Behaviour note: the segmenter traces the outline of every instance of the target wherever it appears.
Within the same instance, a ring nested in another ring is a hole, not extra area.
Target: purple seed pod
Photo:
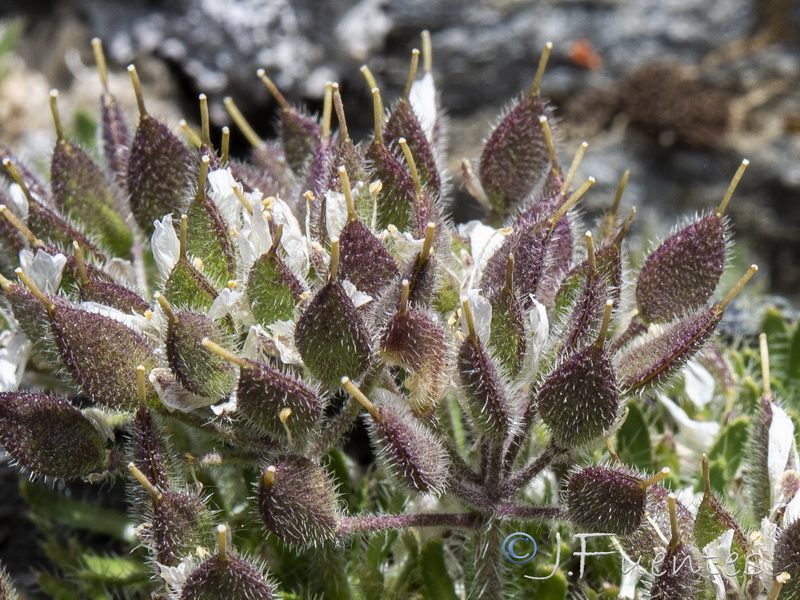
[[[603,436],[617,418],[620,404],[620,395],[617,385],[617,378],[614,367],[602,344],[606,333],[611,310],[611,302],[607,302],[603,322],[597,342],[566,358],[547,376],[537,393],[536,406],[538,413],[550,430],[555,444],[560,447],[571,448],[582,446]]]
[[[781,531],[775,543],[774,556],[772,568],[772,574],[785,573],[789,574],[791,578],[783,586],[780,591],[780,599],[795,600],[800,599],[800,520],[795,520]]]
[[[514,289],[508,287],[491,298],[492,310],[491,334],[489,342],[494,354],[508,374],[513,377],[517,375],[522,367],[526,349],[526,342],[523,311]]]
[[[127,184],[128,161],[130,150],[130,137],[128,129],[115,97],[105,91],[101,96],[101,112],[103,152],[108,166],[118,184],[123,186]]]
[[[84,475],[103,466],[106,458],[105,441],[88,420],[65,399],[46,395],[20,392],[0,393],[0,441],[19,466],[35,475],[58,478],[71,478]]]
[[[716,288],[724,267],[727,245],[727,234],[725,222],[721,215],[714,213],[693,222],[670,236],[648,256],[639,274],[636,285],[636,298],[641,318],[650,322],[665,322],[673,320],[704,306]]]
[[[263,141],[254,147],[251,155],[252,167],[248,171],[256,177],[250,185],[254,188],[258,188],[265,193],[272,186],[278,196],[289,198],[296,184],[294,175],[289,167],[282,147],[279,143],[270,141]],[[261,187],[261,183],[270,183],[270,186]]]
[[[645,504],[645,518],[638,529],[629,535],[620,537],[619,540],[626,552],[634,561],[641,560],[643,565],[649,564],[659,553],[660,539],[668,539],[671,528],[671,524],[668,497],[671,491],[659,485],[653,485],[647,488],[647,494]],[[694,518],[691,512],[680,502],[676,502],[676,515],[681,538],[686,544],[694,545]]]
[[[354,305],[340,283],[334,281],[322,287],[307,305],[296,326],[295,333],[295,341],[304,363],[313,375],[329,388],[334,389],[338,387],[342,376],[349,374],[355,377],[359,377],[364,374],[370,365],[371,351],[369,334]]]
[[[206,560],[195,569],[182,585],[179,600],[214,600],[222,598],[229,600],[272,600],[274,592],[273,586],[264,575],[261,570],[246,560],[231,553],[228,547],[228,527],[220,524],[217,528],[217,553]]]
[[[0,170],[0,175],[6,175],[13,181],[19,184],[23,190],[29,190],[30,193],[38,203],[52,205],[52,199],[48,191],[48,187],[39,176],[32,170],[27,167],[24,162],[20,161],[10,149],[4,145],[0,145],[0,160],[7,169]],[[13,164],[13,168],[19,176],[18,179],[8,167]]]
[[[423,417],[430,416],[435,409],[447,380],[445,372],[448,348],[444,333],[440,324],[425,312],[408,308],[408,285],[405,279],[404,292],[405,303],[401,302],[401,309],[388,323],[380,337],[380,349],[387,364],[400,366],[408,371],[403,387],[412,392],[409,400],[414,414]]]
[[[566,354],[579,350],[596,335],[602,321],[605,306],[610,294],[604,278],[595,270],[589,273],[584,279],[582,288],[575,299],[565,324],[566,333],[560,350]]]
[[[669,468],[646,480],[626,469],[618,467],[612,468],[600,466],[592,466],[576,472],[569,479],[566,490],[566,497],[569,519],[576,527],[588,532],[596,532],[611,533],[622,536],[631,534],[640,526],[644,517],[647,492],[647,488],[669,475]]]
[[[80,288],[80,297],[81,301],[91,301],[111,307],[125,313],[135,313],[144,314],[151,306],[135,292],[123,286],[111,282],[90,280],[83,283]]]
[[[212,399],[221,399],[226,397],[233,391],[236,381],[236,372],[232,364],[207,348],[202,342],[206,337],[218,343],[222,343],[225,335],[221,327],[209,318],[201,314],[183,311],[175,313],[169,308],[165,308],[169,321],[166,342],[167,357],[169,364],[177,379],[185,389],[195,394]],[[163,297],[158,296],[162,306],[168,306]]]
[[[416,162],[421,182],[424,187],[437,197],[442,191],[442,182],[436,162],[435,152],[429,143],[425,134],[409,102],[403,100],[396,104],[391,111],[383,133],[387,147],[391,150],[398,145],[401,138],[405,139]]]
[[[316,430],[324,414],[326,403],[317,391],[310,388],[300,381],[267,365],[250,360],[238,359],[240,370],[237,398],[238,411],[253,425],[274,439],[287,443],[302,443]]]
[[[669,543],[666,554],[650,590],[650,600],[675,600],[694,597],[699,594],[706,591],[702,574],[702,569],[699,555],[693,546],[681,540],[680,529],[677,515],[675,495],[669,494],[668,500],[672,537]]]
[[[359,220],[355,219],[347,223],[339,236],[340,249],[339,278],[348,280],[355,285],[357,289],[375,297],[379,295],[382,289],[398,275],[398,269],[392,257],[381,242],[373,235],[370,229]]]
[[[56,366],[59,362],[57,349],[51,331],[49,315],[43,303],[27,288],[21,284],[12,282],[3,285],[3,291],[17,323],[33,345],[35,362],[44,368]],[[49,302],[64,302],[57,296],[47,295]]]
[[[166,491],[153,498],[150,540],[155,552],[155,557],[158,562],[167,566],[176,566],[187,555],[193,552],[199,546],[209,546],[213,535],[213,524],[210,512],[201,499],[190,493],[171,491]]]
[[[112,318],[104,315],[88,312],[65,303],[56,303],[49,309],[52,331],[61,357],[69,372],[82,389],[97,402],[111,408],[129,409],[137,405],[139,399],[136,376],[136,366],[143,365],[148,371],[158,366],[153,344],[141,334]]]
[[[275,459],[264,471],[259,481],[258,502],[261,517],[268,530],[285,543],[295,545],[315,545],[334,538],[339,527],[339,517],[336,493],[331,479],[322,467],[301,456],[282,456]]]
[[[131,453],[134,463],[150,482],[154,486],[160,489],[169,489],[170,457],[165,436],[159,431],[159,427],[149,409],[141,403],[131,422]]]
[[[457,359],[458,372],[464,399],[475,427],[484,435],[490,438],[503,438],[512,426],[513,414],[501,375],[495,361],[487,351],[475,331],[471,309],[468,302],[462,300],[462,309],[465,314],[469,329],[468,335],[461,344]]]
[[[382,465],[393,478],[415,492],[437,494],[442,493],[446,484],[448,468],[448,458],[444,448],[433,432],[413,414],[405,402],[395,397],[389,392],[380,389],[381,399],[374,405],[346,376],[341,383],[354,398],[366,408],[370,414],[369,433],[372,444]]]

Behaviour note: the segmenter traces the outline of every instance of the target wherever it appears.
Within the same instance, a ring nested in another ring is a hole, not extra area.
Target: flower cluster
[[[101,161],[64,137],[54,91],[51,97],[57,136],[48,184],[4,147],[0,152],[11,185],[0,191],[4,310],[0,373],[0,441],[22,472],[50,480],[127,478],[138,538],[149,552],[158,590],[172,598],[272,598],[277,591],[256,551],[237,551],[228,532],[254,525],[237,517],[249,507],[260,516],[258,528],[293,552],[326,551],[359,534],[424,526],[463,531],[474,555],[463,585],[469,598],[502,598],[505,587],[499,534],[505,522],[567,522],[579,530],[614,533],[631,559],[655,552],[653,526],[666,538],[667,566],[650,584],[651,598],[683,598],[714,585],[727,598],[757,598],[783,570],[800,579],[796,543],[796,453],[785,432],[792,423],[766,393],[754,451],[753,485],[765,517],[764,532],[780,521],[786,529],[768,549],[773,566],[745,579],[682,572],[672,564],[712,548],[745,553],[776,535],[747,536],[707,487],[696,517],[661,485],[665,472],[647,476],[618,462],[571,469],[583,451],[603,446],[625,419],[626,405],[663,388],[711,338],[727,306],[756,270],[754,266],[720,301],[713,301],[729,248],[725,210],[746,164],[745,160],[718,208],[691,219],[648,253],[637,273],[629,273],[625,238],[635,212],[622,220],[617,214],[627,175],[597,233],[584,233],[574,207],[595,180],[572,186],[585,144],[565,172],[557,160],[549,108],[538,89],[550,49],[546,48],[533,84],[501,117],[485,141],[475,169],[465,160],[462,175],[467,189],[486,210],[486,220],[454,226],[446,216],[449,181],[444,159],[444,129],[431,70],[429,44],[423,44],[424,75],[417,77],[419,52],[414,51],[404,95],[387,110],[369,68],[363,69],[374,99],[374,136],[358,145],[349,136],[337,84],[327,84],[323,113],[318,119],[290,105],[264,73],[258,73],[280,106],[280,141],[262,141],[228,99],[227,108],[254,147],[247,162],[229,156],[227,129],[219,149],[211,144],[206,99],[201,95],[201,133],[185,128],[188,145],[147,112],[135,68],[129,69],[140,112],[133,133],[107,87],[102,95]],[[363,421],[383,477],[411,501],[397,512],[355,513],[347,509],[330,456],[342,439]],[[544,472],[559,472],[563,503],[538,502],[530,484]],[[250,486],[218,490],[225,482],[202,474],[224,466]],[[102,50],[94,43],[102,80],[106,81]]]

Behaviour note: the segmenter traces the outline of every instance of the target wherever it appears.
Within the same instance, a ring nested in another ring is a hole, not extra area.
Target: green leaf
[[[112,586],[129,586],[146,583],[150,580],[151,572],[145,562],[134,558],[122,556],[118,557],[87,554],[82,557],[85,567],[79,575],[82,579],[88,579]]]
[[[739,417],[725,426],[716,442],[708,453],[709,459],[711,484],[714,491],[723,495],[727,492],[729,482],[733,481],[734,476],[740,465],[743,457],[742,449],[746,447],[748,439],[748,427],[749,420],[745,417]]]
[[[453,582],[449,575],[445,564],[443,552],[443,541],[439,539],[434,539],[425,544],[422,550],[419,561],[422,579],[427,598],[431,600],[459,600],[455,592]]]
[[[789,343],[788,360],[788,376],[792,379],[800,379],[800,325],[795,325],[794,330],[790,337]]]
[[[630,401],[627,405],[628,413],[627,418],[617,433],[617,452],[624,463],[646,471],[653,471],[653,456],[648,427],[641,410],[636,403]]]

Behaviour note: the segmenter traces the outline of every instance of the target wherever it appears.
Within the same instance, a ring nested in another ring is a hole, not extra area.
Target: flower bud
[[[552,433],[554,442],[560,447],[571,448],[581,446],[602,437],[616,420],[620,403],[620,397],[616,382],[615,371],[607,354],[602,348],[593,344],[566,359],[546,378],[537,394],[537,411]]]
[[[131,145],[128,167],[127,180],[131,209],[138,225],[148,237],[152,234],[155,220],[162,218],[165,214],[176,213],[184,205],[185,189],[190,177],[191,163],[189,151],[179,139],[173,135],[165,125],[146,114],[142,114]]]
[[[371,351],[369,335],[354,305],[339,282],[332,282],[321,288],[306,307],[296,326],[295,333],[296,344],[305,364],[314,376],[331,389],[338,387],[342,376],[360,377],[369,367]]]
[[[636,286],[636,298],[641,318],[651,322],[666,322],[680,317],[688,311],[696,310],[704,306],[716,288],[724,267],[727,246],[726,227],[723,218],[717,214],[710,214],[674,233],[648,256],[640,272]]]
[[[176,377],[184,388],[197,395],[215,399],[220,399],[229,395],[236,383],[236,372],[232,364],[210,350],[201,343],[205,337],[220,344],[225,335],[220,326],[206,316],[196,313],[181,311],[171,316],[166,341],[167,358]]]
[[[20,392],[0,393],[0,439],[8,452],[20,466],[36,475],[59,478],[71,478],[80,476],[103,466],[106,454],[104,440],[88,420],[66,400],[57,397]]]
[[[322,467],[301,456],[283,456],[278,458],[265,470],[260,478],[258,500],[261,516],[268,530],[285,543],[297,545],[314,545],[334,537],[339,527],[338,507],[335,489],[328,475]]]

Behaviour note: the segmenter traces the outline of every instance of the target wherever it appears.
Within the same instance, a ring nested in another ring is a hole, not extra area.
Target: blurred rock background
[[[541,89],[555,105],[565,164],[583,139],[591,144],[577,178],[593,175],[599,181],[583,203],[588,225],[607,206],[625,168],[632,174],[623,202],[640,208],[635,232],[665,235],[676,215],[715,208],[743,156],[752,161],[729,209],[737,241],[735,261],[760,263],[762,290],[800,302],[800,2],[788,0],[436,0],[0,0],[0,141],[29,157],[47,157],[54,138],[48,103],[48,89],[59,87],[62,115],[72,115],[75,136],[89,135],[100,89],[88,41],[95,36],[103,38],[112,73],[110,87],[133,116],[137,113],[125,66],[135,61],[142,77],[149,111],[175,125],[182,118],[196,122],[198,92],[210,96],[212,121],[216,129],[230,122],[221,101],[230,94],[263,137],[274,134],[275,106],[254,73],[263,67],[288,98],[319,110],[325,80],[340,81],[352,137],[368,136],[372,121],[371,98],[358,69],[366,61],[378,79],[386,99],[399,95],[405,80],[409,55],[423,28],[432,31],[436,83],[449,116],[451,168],[456,175],[461,158],[477,158],[481,142],[502,106],[530,85],[544,42],[553,41],[554,51]],[[19,580],[41,557],[17,506],[15,476],[0,468],[0,555]],[[475,217],[479,211],[454,174],[453,211],[457,221]],[[234,152],[247,153],[247,144],[236,132]]]

